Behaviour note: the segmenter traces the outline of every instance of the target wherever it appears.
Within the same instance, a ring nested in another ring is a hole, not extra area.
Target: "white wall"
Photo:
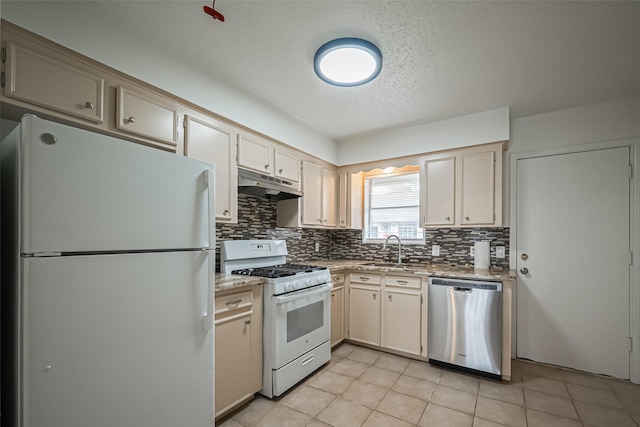
[[[509,155],[513,153],[532,152],[547,149],[597,142],[602,142],[640,136],[640,96],[626,98],[593,104],[527,117],[512,120],[509,148],[505,156],[503,172],[503,219],[505,226],[509,224],[509,184],[510,166]]]
[[[117,25],[118,18],[107,16],[110,12],[89,1],[10,1],[2,0],[2,18],[118,70],[158,87],[243,125],[332,163],[337,163],[337,142],[317,132],[291,116],[271,106],[266,102],[199,70],[182,59],[180,52],[171,49],[129,25]]]
[[[505,140],[509,139],[509,108],[505,107],[432,123],[383,132],[359,137],[342,142],[339,148],[338,161],[340,166],[389,158],[400,157],[453,148]]]

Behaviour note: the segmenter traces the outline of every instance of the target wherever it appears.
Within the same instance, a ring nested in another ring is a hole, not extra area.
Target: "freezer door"
[[[39,258],[26,258],[23,262],[22,315],[21,322],[23,345],[21,349],[22,379],[17,392],[22,402],[23,425],[33,427],[110,426],[163,427],[187,426],[194,427],[213,427],[214,420],[214,329],[203,329],[202,319],[207,310],[208,251],[191,252]]]
[[[21,195],[22,253],[150,250],[212,247],[214,226],[213,195],[214,184],[213,165],[133,143],[43,120],[33,116],[24,116],[22,123],[21,148]]]

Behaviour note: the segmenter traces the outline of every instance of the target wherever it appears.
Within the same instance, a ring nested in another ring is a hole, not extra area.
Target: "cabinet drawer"
[[[216,319],[220,316],[224,317],[241,313],[252,310],[253,301],[253,294],[250,290],[245,292],[241,292],[215,298],[215,309]]]
[[[177,145],[177,110],[167,101],[166,103],[129,89],[126,89],[120,86],[117,93],[118,97],[117,108],[116,127],[122,131],[137,135],[168,144],[174,147]]]
[[[6,96],[30,103],[95,123],[103,123],[104,83],[104,79],[97,75],[83,70],[80,65],[73,62],[62,62],[22,46],[7,41],[6,49],[7,55],[6,75],[7,79],[4,91]]]
[[[381,277],[379,274],[361,273],[350,273],[349,279],[350,283],[361,283],[366,284],[381,285]]]
[[[387,275],[384,280],[385,286],[394,286],[408,288],[417,288],[417,289],[421,288],[421,281],[420,277],[404,276]]]

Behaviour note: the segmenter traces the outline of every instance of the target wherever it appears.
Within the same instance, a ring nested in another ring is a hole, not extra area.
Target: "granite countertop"
[[[346,270],[366,271],[375,272],[396,273],[417,274],[440,277],[445,277],[499,281],[510,280],[515,280],[516,272],[512,270],[497,268],[486,270],[476,270],[470,266],[433,265],[429,264],[404,264],[400,266],[392,265],[372,265],[372,261],[352,260],[309,260],[308,264],[328,267],[332,273],[339,273]]]
[[[401,266],[383,265],[371,265],[372,261],[354,260],[308,260],[304,264],[323,266],[328,267],[331,273],[340,273],[348,270],[393,273],[414,274],[442,277],[498,281],[515,280],[515,270],[491,269],[487,271],[476,271],[473,267],[467,266],[434,265],[426,264],[405,264]],[[219,291],[228,289],[241,288],[247,286],[264,284],[265,279],[260,277],[216,273],[215,280],[215,290]]]

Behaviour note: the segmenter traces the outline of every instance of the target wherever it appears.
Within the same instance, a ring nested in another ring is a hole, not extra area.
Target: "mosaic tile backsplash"
[[[358,230],[323,230],[300,228],[277,228],[277,202],[242,194],[238,194],[238,224],[217,224],[217,258],[219,262],[219,248],[221,240],[250,239],[286,239],[289,253],[288,262],[304,263],[313,260],[346,259],[365,260],[375,262],[395,262],[397,258],[397,245],[393,239],[390,243],[388,251],[382,251],[382,244],[362,244],[362,232]],[[426,230],[426,244],[418,245],[402,245],[403,263],[422,263],[473,266],[473,259],[469,254],[469,248],[477,241],[489,241],[491,246],[490,261],[492,267],[509,268],[509,228],[490,228],[452,229],[443,228]],[[505,246],[505,258],[495,258],[495,246]],[[434,244],[440,246],[440,255],[436,257],[431,255],[431,248]],[[315,252],[316,242],[319,246],[319,251]]]

